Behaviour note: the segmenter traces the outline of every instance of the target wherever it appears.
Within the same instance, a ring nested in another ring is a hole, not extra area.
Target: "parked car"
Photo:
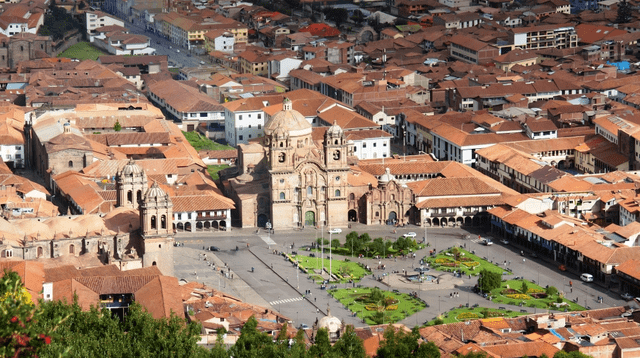
[[[211,246],[206,250],[213,251],[219,251],[221,250],[217,247],[215,246]]]
[[[302,329],[304,330],[309,329],[309,326],[307,324],[301,323],[298,328],[298,329]]]
[[[483,239],[485,240],[481,243],[486,246],[490,246],[494,244],[493,243],[492,241],[488,239]]]
[[[587,282],[591,282],[593,281],[593,277],[592,275],[587,273],[583,273],[580,277],[582,281]]]
[[[563,264],[559,265],[558,268],[559,270],[564,272],[565,271],[567,270],[566,266]]]
[[[418,235],[414,232],[408,232],[403,235],[403,237],[408,238],[414,238]]]
[[[634,297],[628,293],[622,293],[621,296],[624,300],[629,301],[633,299]]]
[[[508,245],[509,243],[509,241],[507,240],[503,240],[505,239],[501,240],[501,243],[505,245]]]
[[[342,233],[342,230],[339,228],[332,228],[334,229],[329,229],[328,232],[332,234],[337,234]]]

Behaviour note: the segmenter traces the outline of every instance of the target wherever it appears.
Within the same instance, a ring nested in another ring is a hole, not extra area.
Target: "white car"
[[[334,229],[329,229],[328,232],[332,234],[337,234],[342,233],[342,230],[339,228],[332,228]]]
[[[505,239],[501,240],[501,243],[505,245],[508,245],[509,243],[509,241],[507,240],[503,240]]]
[[[415,238],[417,236],[415,232],[408,232],[410,233],[405,233],[403,236],[403,237],[408,238]]]

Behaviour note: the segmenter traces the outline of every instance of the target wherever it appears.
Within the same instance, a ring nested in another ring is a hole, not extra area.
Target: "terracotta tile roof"
[[[174,212],[188,212],[201,211],[220,210],[235,209],[234,201],[230,199],[218,194],[210,192],[210,195],[196,195],[174,196],[171,197]]]
[[[545,354],[547,357],[551,357],[560,350],[549,343],[537,341],[539,342],[526,342],[503,344],[482,347],[484,351],[497,357],[504,358],[519,358],[525,356],[530,356],[539,357]]]
[[[144,144],[157,144],[168,145],[171,141],[169,133],[163,132],[150,133],[140,132],[120,132],[116,133],[92,134],[85,134],[85,137],[89,139],[100,143],[107,146],[119,146],[137,144],[137,145]]]
[[[20,277],[25,287],[31,295],[32,300],[36,305],[38,302],[38,298],[42,298],[41,293],[45,277],[44,267],[43,263],[34,261],[5,261],[0,261],[0,278],[4,276],[5,269],[8,269],[17,273]]]
[[[428,199],[421,201],[416,204],[416,208],[436,208],[459,207],[470,207],[493,206],[501,205],[505,204],[505,195],[484,195],[482,196],[458,196],[446,198],[442,198]]]
[[[616,266],[616,271],[623,273],[633,278],[640,280],[640,259],[629,259],[629,260],[622,262],[620,265]]]
[[[357,129],[363,129],[365,128],[370,129],[379,128],[380,126],[374,122],[362,116],[356,112],[352,111],[340,106],[334,106],[334,107],[318,114],[318,117],[326,123],[331,125],[335,121],[343,130],[347,131]]]
[[[185,313],[180,295],[178,294],[180,290],[177,277],[157,276],[135,292],[135,300],[146,308],[154,318],[170,317],[172,313],[180,317]]]

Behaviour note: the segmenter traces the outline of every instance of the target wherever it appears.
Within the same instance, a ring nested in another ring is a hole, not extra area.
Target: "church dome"
[[[332,332],[334,334],[338,332],[341,328],[342,324],[341,320],[336,317],[332,316],[330,310],[328,310],[327,315],[319,320],[318,325],[319,329],[323,328],[327,329],[328,332],[331,336]]]
[[[383,185],[388,183],[396,179],[395,176],[390,173],[390,169],[389,168],[385,168],[385,172],[384,174],[380,176],[379,181],[378,179],[379,184]]]
[[[283,102],[283,110],[276,113],[265,125],[264,131],[265,135],[271,135],[279,126],[288,131],[290,136],[295,136],[310,135],[312,131],[312,126],[300,112],[292,109],[291,99],[285,98]]]
[[[145,201],[158,201],[161,199],[165,198],[166,194],[159,186],[155,180],[152,185],[147,191],[145,197]]]
[[[327,135],[333,137],[338,137],[342,136],[343,132],[342,128],[338,125],[337,126],[337,121],[334,120],[334,122],[332,126],[327,130]]]
[[[133,159],[130,159],[128,163],[123,167],[122,171],[122,175],[127,175],[131,176],[136,175],[140,175],[144,172],[143,171],[141,167],[137,165]]]

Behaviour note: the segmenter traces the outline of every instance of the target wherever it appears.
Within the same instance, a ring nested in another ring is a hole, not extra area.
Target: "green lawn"
[[[510,274],[510,272],[475,255],[464,249],[458,248],[461,253],[461,259],[455,262],[452,252],[453,249],[443,251],[434,256],[428,256],[424,258],[429,264],[435,270],[448,272],[460,270],[466,275],[477,275],[484,269],[495,272]]]
[[[336,289],[327,291],[336,299],[368,324],[395,323],[425,308],[426,305],[421,301],[406,294],[379,290],[383,293],[385,298],[383,302],[374,303],[368,300],[368,296],[374,288],[350,288],[346,289]]]
[[[531,295],[537,293],[542,293],[546,290],[544,288],[529,281],[525,280],[509,280],[502,282],[501,287],[491,291],[492,301],[496,303],[500,303],[517,306],[521,304],[527,307],[535,307],[543,309],[551,309],[561,311],[566,308],[569,311],[574,311],[583,310],[585,308],[569,300],[563,298],[562,302],[567,304],[564,306],[559,307],[550,304],[556,303],[558,295],[554,295],[546,298],[536,298]],[[523,282],[526,282],[527,288],[527,295],[520,292]],[[511,294],[504,292],[507,288],[518,291]],[[507,294],[516,296],[507,297]]]
[[[209,173],[212,179],[216,180],[219,179],[218,173],[219,171],[229,167],[229,165],[223,164],[219,165],[209,165],[207,166],[207,170]]]
[[[58,55],[58,57],[71,58],[75,58],[81,60],[91,59],[92,60],[97,60],[99,56],[108,55],[109,54],[95,47],[88,42],[80,42],[73,45],[69,48],[63,52]]]
[[[356,262],[351,262],[333,259],[331,262],[331,271],[342,283],[347,282],[350,280],[358,281],[367,275],[371,272],[362,267]],[[312,257],[301,255],[296,255],[291,257],[294,261],[298,260],[300,267],[301,267],[310,272],[308,272],[315,281],[323,281],[320,277],[316,277],[310,270],[320,269],[322,265],[328,272],[330,265],[329,259],[316,257]]]
[[[514,317],[529,314],[527,313],[522,313],[517,311],[487,308],[480,307],[470,308],[457,308],[445,313],[439,317],[427,323],[427,325],[441,324],[445,324],[463,321],[478,319],[501,317]]]
[[[192,132],[182,132],[187,140],[197,151],[206,150],[231,150],[236,148],[226,145],[220,144],[209,139],[199,133],[194,131]]]

